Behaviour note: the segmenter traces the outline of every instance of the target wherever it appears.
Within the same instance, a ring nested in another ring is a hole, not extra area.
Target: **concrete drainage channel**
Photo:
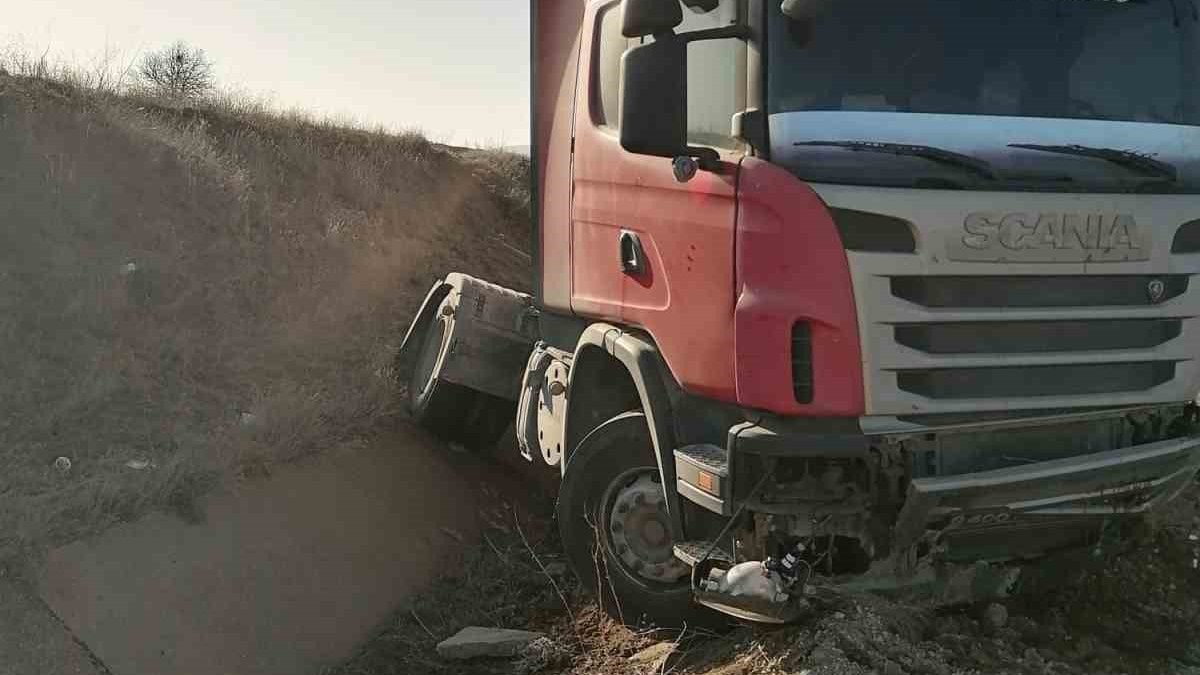
[[[37,595],[35,590],[19,582],[0,580],[0,675],[16,675],[52,673],[66,675],[112,675],[110,671],[91,651],[45,604]]]
[[[270,479],[239,485],[208,497],[205,522],[192,524],[159,513],[49,552],[35,588],[0,583],[0,675],[39,675],[50,672],[89,675],[155,675],[162,673],[265,675],[317,672],[343,661],[402,600],[425,586],[444,562],[477,533],[475,485],[447,461],[442,448],[417,433],[326,454],[304,464],[284,469]]]

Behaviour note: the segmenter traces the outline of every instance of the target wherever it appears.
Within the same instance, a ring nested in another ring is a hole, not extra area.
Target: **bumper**
[[[1058,548],[1086,543],[1106,518],[1147,512],[1177,495],[1200,469],[1200,436],[1191,436],[1103,452],[957,476],[914,479],[909,485],[907,499],[894,527],[893,549],[903,549],[933,537],[941,547],[945,558],[956,561],[1028,558]]]
[[[817,430],[804,420],[778,420],[772,426],[744,423],[730,428],[726,449],[710,445],[685,447],[676,451],[676,479],[681,497],[726,518],[740,509],[773,520],[768,529],[804,539],[827,535],[857,539],[875,572],[883,566],[900,579],[912,573],[917,564],[1025,561],[1051,552],[1094,544],[1109,521],[1150,511],[1177,495],[1200,470],[1200,440],[1193,407],[1184,409],[1191,426],[1174,437],[1098,452],[1081,451],[1081,441],[1091,448],[1094,437],[1118,439],[1106,425],[1125,414],[1066,416],[1053,421],[1057,428],[1044,420],[1023,425],[1009,421],[972,430],[973,436],[955,436],[952,451],[981,451],[985,462],[997,458],[996,438],[1013,447],[1011,455],[1050,458],[1002,468],[924,476],[905,463],[919,461],[895,437],[868,435],[842,426]],[[790,471],[792,502],[747,493],[767,468],[789,465],[802,464],[803,471]],[[738,476],[748,464],[756,466],[759,474]],[[748,523],[744,520],[733,528],[764,526]],[[753,554],[773,555],[770,546]],[[840,490],[838,480],[855,486]],[[880,486],[871,494],[861,486]]]
[[[726,524],[711,540],[676,545],[676,555],[693,565],[693,589],[697,601],[729,614],[758,621],[783,622],[800,614],[810,593],[871,591],[913,593],[940,606],[1005,596],[1022,572],[1081,554],[1100,544],[1109,528],[1124,518],[1154,510],[1180,493],[1200,471],[1200,441],[1194,408],[1188,407],[1173,438],[1097,452],[1079,452],[1079,426],[1050,428],[1045,435],[1006,434],[1003,428],[984,428],[980,436],[954,440],[952,451],[994,451],[995,433],[1025,456],[1058,457],[973,472],[913,477],[898,459],[914,455],[893,437],[853,434],[844,429],[824,434],[786,421],[772,429],[745,423],[730,429],[728,451],[713,445],[684,447],[676,451],[676,475],[681,497],[722,516],[745,512],[753,517],[720,520]],[[1083,439],[1109,434],[1111,417],[1069,417],[1069,425],[1085,424]],[[778,562],[789,551],[809,562],[787,567],[807,572],[789,577]],[[738,543],[736,556],[716,545],[731,531]],[[780,480],[788,481],[781,491],[757,490],[764,484],[778,485]],[[741,478],[735,473],[747,464],[759,470]],[[849,558],[851,564],[836,569],[834,558]],[[861,485],[889,486],[867,494]],[[700,556],[688,554],[693,548],[709,552]]]

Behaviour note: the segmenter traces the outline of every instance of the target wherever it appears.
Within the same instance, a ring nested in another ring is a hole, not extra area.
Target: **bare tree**
[[[213,64],[201,49],[190,47],[182,41],[178,41],[160,50],[147,53],[142,59],[138,68],[138,74],[144,85],[156,92],[174,98],[195,98],[203,95],[213,88]]]

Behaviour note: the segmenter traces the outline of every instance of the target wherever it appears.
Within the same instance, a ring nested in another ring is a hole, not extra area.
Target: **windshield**
[[[772,1],[768,85],[770,112],[840,110],[1094,119],[1195,125],[1200,124],[1200,79],[1197,75],[1196,0],[826,0],[826,9],[808,24],[787,19]]]

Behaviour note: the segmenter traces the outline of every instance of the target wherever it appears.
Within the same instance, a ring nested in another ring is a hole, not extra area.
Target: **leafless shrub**
[[[202,49],[190,47],[180,40],[160,50],[147,53],[142,59],[138,68],[138,74],[143,85],[158,94],[177,99],[194,99],[208,94],[214,87],[213,65]]]

